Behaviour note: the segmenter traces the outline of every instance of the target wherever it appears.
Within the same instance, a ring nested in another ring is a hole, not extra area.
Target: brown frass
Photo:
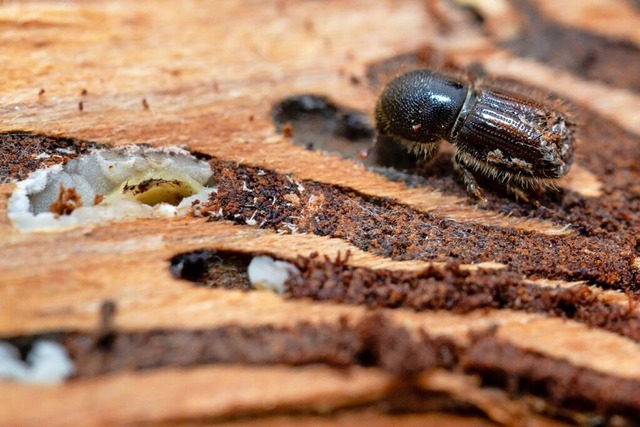
[[[313,253],[310,257],[300,256],[291,261],[299,269],[300,275],[291,277],[285,284],[287,296],[291,298],[306,298],[378,308],[408,308],[419,311],[428,310],[447,310],[458,313],[466,313],[479,309],[506,309],[537,313],[569,319],[594,327],[601,328],[640,342],[640,315],[636,310],[638,302],[633,294],[627,292],[627,304],[609,302],[597,291],[582,283],[566,287],[558,286],[542,286],[523,279],[521,275],[502,270],[479,269],[475,271],[464,270],[456,263],[433,266],[418,272],[378,270],[347,265],[348,256],[334,260]],[[199,250],[175,256],[171,261],[170,270],[176,278],[190,281],[199,286],[218,288],[247,290],[251,289],[246,270],[252,255],[225,251]]]
[[[576,284],[570,287],[552,286],[543,286],[523,280],[522,276],[508,271],[479,269],[475,271],[463,270],[455,263],[449,263],[442,266],[433,266],[418,272],[379,270],[350,266],[341,259],[333,260],[315,255],[308,257],[298,257],[294,262],[300,271],[300,275],[291,277],[286,284],[288,294],[294,298],[307,298],[374,307],[396,308],[401,307],[417,310],[446,310],[464,314],[479,309],[509,309],[550,315],[580,322],[592,327],[602,328],[640,342],[640,315],[637,311],[637,298],[627,293],[628,303],[624,305],[608,302],[596,291],[586,285]]]
[[[471,263],[490,261],[505,263],[510,271],[526,275],[533,278],[540,277],[552,279],[581,280],[607,288],[635,289],[638,279],[632,265],[636,252],[627,236],[586,236],[578,234],[555,236],[529,233],[512,229],[461,222],[418,211],[395,201],[363,195],[352,190],[305,180],[299,182],[300,186],[290,177],[261,169],[212,159],[210,164],[218,181],[217,190],[201,208],[215,219],[219,218],[245,224],[247,219],[253,218],[258,228],[267,228],[282,232],[310,233],[342,239],[365,251],[399,260],[452,261]]]
[[[59,332],[52,335],[66,347],[76,366],[75,379],[124,370],[141,370],[171,366],[189,366],[226,363],[255,365],[280,364],[295,366],[320,363],[337,367],[362,366],[376,366],[398,376],[399,383],[411,386],[415,374],[435,368],[479,376],[483,385],[503,387],[515,397],[533,395],[545,399],[546,403],[561,408],[604,416],[621,415],[640,421],[640,381],[604,374],[589,369],[577,367],[564,360],[556,359],[518,348],[497,338],[491,328],[472,337],[468,346],[463,347],[445,337],[431,337],[423,332],[413,334],[381,314],[374,312],[354,323],[344,319],[332,324],[301,322],[288,327],[225,325],[210,329],[182,330],[111,331],[109,340],[105,340],[100,327],[95,335],[79,332]],[[26,349],[36,336],[8,339]]]
[[[60,183],[58,196],[56,200],[51,204],[50,209],[51,212],[58,215],[68,215],[72,213],[76,208],[82,207],[82,201],[81,197],[76,191],[75,187],[66,188]]]
[[[264,325],[256,326],[244,326],[240,324],[228,324],[213,328],[196,330],[174,329],[159,329],[139,331],[120,331],[112,329],[106,332],[102,323],[94,334],[70,331],[57,333],[55,338],[65,346],[76,366],[75,379],[124,370],[142,370],[167,366],[190,366],[208,364],[249,364],[253,365],[284,364],[293,366],[320,363],[338,367],[357,366],[377,366],[396,374],[405,375],[436,367],[452,368],[458,361],[459,346],[445,337],[430,337],[424,333],[420,333],[420,339],[416,341],[406,329],[390,321],[381,314],[372,313],[354,323],[342,318],[333,323],[299,322],[289,327]],[[9,342],[28,342],[30,337],[14,337]]]
[[[544,397],[547,402],[557,407],[588,413],[596,413],[604,416],[621,415],[630,418],[630,425],[636,425],[640,418],[640,383],[637,379],[614,377],[586,368],[576,366],[565,360],[554,359],[537,353],[518,348],[506,342],[502,342],[490,333],[477,338],[464,355],[463,367],[466,372],[478,374],[483,380],[483,384],[502,387],[515,394],[523,392]]]
[[[88,150],[101,147],[99,144],[74,138],[39,134],[29,132],[13,131],[0,133],[0,171],[0,183],[24,179],[32,172],[40,168],[60,163],[64,163],[69,160],[87,152]]]

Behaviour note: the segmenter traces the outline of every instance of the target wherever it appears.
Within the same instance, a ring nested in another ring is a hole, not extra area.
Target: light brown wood
[[[339,406],[375,401],[390,386],[392,378],[377,371],[355,370],[349,374],[322,367],[312,367],[292,370],[288,368],[248,368],[231,366],[183,370],[168,370],[143,374],[123,374],[75,384],[59,390],[32,386],[8,386],[1,384],[8,398],[3,400],[3,410],[0,415],[3,425],[36,425],[45,423],[49,425],[92,424],[120,424],[161,421],[166,419],[197,418],[216,416],[230,416],[243,411],[266,411],[275,409],[300,408],[320,410],[329,410]],[[39,395],[41,399],[37,411],[31,410],[33,395]],[[322,386],[309,388],[310,381]]]

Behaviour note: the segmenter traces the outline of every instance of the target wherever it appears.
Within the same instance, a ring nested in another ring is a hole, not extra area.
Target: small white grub
[[[9,379],[20,381],[25,381],[29,372],[28,366],[20,360],[20,355],[18,349],[6,342],[0,341],[0,380]]]
[[[18,351],[15,347],[8,343],[0,341],[0,380],[12,380],[16,381],[43,384],[57,384],[72,375],[75,369],[73,363],[70,359],[64,347],[58,343],[52,341],[40,340],[35,342],[27,357],[26,363],[20,360],[20,356]]]
[[[285,290],[284,284],[290,276],[300,274],[299,270],[292,264],[284,261],[278,261],[266,256],[258,256],[253,258],[248,267],[248,274],[251,285],[257,289],[269,290],[280,294],[284,294]]]
[[[212,172],[207,162],[197,159],[188,152],[176,147],[153,148],[136,146],[130,146],[114,149],[98,149],[80,157],[70,160],[64,165],[59,164],[33,172],[24,180],[16,183],[17,187],[9,199],[8,217],[20,231],[47,231],[64,229],[84,224],[93,224],[117,220],[145,217],[167,217],[185,214],[190,211],[193,201],[204,201],[215,188],[211,186]],[[70,213],[56,212],[53,206],[61,201],[62,193],[72,189],[75,203]]]

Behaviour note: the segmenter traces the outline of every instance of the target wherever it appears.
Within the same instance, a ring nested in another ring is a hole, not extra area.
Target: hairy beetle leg
[[[457,153],[453,158],[453,163],[454,169],[464,183],[466,190],[469,195],[477,200],[479,204],[483,205],[488,202],[482,190],[473,174],[471,170],[468,166],[464,164],[462,159]]]
[[[536,207],[540,207],[540,203],[537,198],[541,197],[542,189],[539,187],[531,191],[526,191],[523,189],[514,185],[507,184],[506,187],[508,192],[514,195],[517,201],[521,200],[525,202],[533,205]]]
[[[488,200],[485,196],[483,191],[476,179],[470,166],[465,164],[463,155],[456,154],[452,160],[455,172],[459,175],[466,189],[467,193],[477,201],[479,205],[483,206],[487,204]],[[541,196],[542,188],[537,187],[530,191],[528,191],[514,184],[503,183],[507,192],[515,196],[516,200],[518,200],[533,204],[535,207],[539,207],[541,203],[536,199]]]

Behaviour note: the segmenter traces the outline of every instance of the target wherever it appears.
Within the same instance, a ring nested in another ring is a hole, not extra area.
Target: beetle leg
[[[515,195],[516,201],[521,200],[525,202],[533,204],[535,207],[539,207],[540,204],[536,197],[536,192],[539,198],[541,192],[540,187],[532,192],[528,192],[521,188],[515,185],[508,184],[506,187],[507,191],[514,195]]]
[[[486,204],[487,200],[481,188],[478,183],[471,170],[464,162],[462,157],[457,153],[453,158],[453,162],[454,170],[458,173],[462,180],[466,188],[468,194],[473,197],[477,200],[482,204]]]

